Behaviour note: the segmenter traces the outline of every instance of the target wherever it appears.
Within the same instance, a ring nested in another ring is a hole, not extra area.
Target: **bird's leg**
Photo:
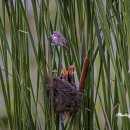
[[[53,45],[51,45],[48,49],[49,54],[52,54],[54,50],[53,47]]]

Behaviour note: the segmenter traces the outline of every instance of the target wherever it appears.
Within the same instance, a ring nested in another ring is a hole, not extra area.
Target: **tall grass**
[[[117,1],[113,0],[81,0],[83,1],[75,0],[74,1],[68,0],[30,0],[30,2],[25,0],[3,0],[1,5],[2,11],[0,19],[0,40],[1,38],[0,51],[2,61],[0,69],[0,77],[3,96],[8,119],[8,129],[24,130],[43,129],[47,130],[60,129],[66,130],[72,129],[81,130],[104,129],[113,130],[117,129],[122,130],[122,129],[126,130],[130,129],[130,122],[128,117],[116,117],[117,113],[121,112],[122,114],[129,113],[130,89],[130,60],[129,56],[130,50],[130,14],[129,10],[130,0],[124,0]],[[46,76],[53,77],[53,70],[57,70],[59,75],[62,68],[74,63],[76,72],[75,77],[75,81],[78,86],[84,59],[86,55],[88,56],[90,63],[89,69],[87,75],[84,93],[84,97],[79,111],[72,120],[71,118],[64,122],[60,119],[59,123],[56,123],[56,117],[53,104],[53,93],[52,95],[51,110],[50,112],[47,99],[46,84]],[[69,42],[70,51],[66,54],[62,48],[55,47],[53,53],[49,53],[52,48],[51,43],[48,42],[47,37],[55,30],[62,32]],[[31,73],[31,63],[30,59],[31,55],[31,48],[35,59],[34,61],[36,65],[36,71],[35,75],[36,79],[36,87],[34,84]],[[29,11],[32,11],[35,31],[33,33],[28,15]],[[41,102],[39,97],[42,86],[43,96]],[[6,129],[2,120],[0,120],[2,129]],[[52,13],[51,9],[53,5],[52,3],[55,3],[55,9]],[[39,112],[39,107],[41,108],[42,112]],[[9,34],[9,38],[7,34],[7,30]],[[11,97],[13,94],[13,100]]]

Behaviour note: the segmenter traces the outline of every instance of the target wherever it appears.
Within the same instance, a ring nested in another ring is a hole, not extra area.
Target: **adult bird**
[[[48,38],[52,43],[53,45],[58,46],[62,46],[67,52],[68,50],[68,42],[64,36],[64,35],[59,32],[55,31],[54,30],[53,34],[48,37]]]

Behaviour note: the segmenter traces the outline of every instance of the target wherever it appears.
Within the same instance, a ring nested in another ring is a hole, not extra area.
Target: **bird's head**
[[[68,75],[68,71],[64,68],[63,70],[62,68],[61,74],[64,80],[67,80]]]
[[[70,65],[68,67],[68,73],[72,76],[74,76],[74,72],[75,68],[74,69],[74,64]]]

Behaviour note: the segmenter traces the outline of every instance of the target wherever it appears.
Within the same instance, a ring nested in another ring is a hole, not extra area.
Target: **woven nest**
[[[51,89],[52,91],[51,87],[53,88],[54,100],[54,104],[55,110],[57,113],[66,112],[74,113],[77,112],[80,106],[81,101],[83,96],[83,94],[77,90],[76,85],[74,83],[70,83],[66,81],[59,78],[54,78],[53,81],[53,86],[50,86],[49,84],[50,82],[47,83],[47,87],[48,95],[49,105],[51,102],[50,98],[51,94]]]

